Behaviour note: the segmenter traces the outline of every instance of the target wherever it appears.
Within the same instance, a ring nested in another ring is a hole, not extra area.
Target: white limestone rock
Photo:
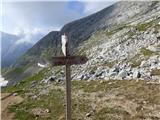
[[[136,79],[141,77],[141,73],[137,70],[136,69],[133,73],[133,79]]]
[[[149,67],[151,65],[147,62],[149,61],[142,61],[140,65],[140,67]]]
[[[148,49],[154,52],[160,52],[160,47],[154,46],[149,46]]]
[[[122,78],[123,80],[127,75],[127,71],[125,70],[121,70],[118,74],[118,78]]]

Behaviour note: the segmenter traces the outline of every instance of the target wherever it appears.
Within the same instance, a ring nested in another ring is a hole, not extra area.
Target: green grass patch
[[[17,77],[17,75],[21,74],[31,65],[28,64],[22,67],[13,68],[9,68],[5,73],[5,75],[4,75],[6,79],[15,78]]]
[[[115,64],[117,61],[106,61],[104,64],[104,66],[109,66],[107,67],[112,68]]]
[[[150,56],[154,54],[155,53],[145,48],[141,48],[140,51],[144,56]]]
[[[150,27],[153,25],[154,21],[153,19],[153,21],[141,23],[142,24],[137,24],[136,29],[137,27],[137,30],[141,31],[145,31]]]
[[[148,23],[142,23],[144,24],[140,24],[135,27],[140,31],[146,31],[149,26]]]
[[[19,104],[19,105],[15,105],[10,108],[10,111],[15,113],[15,118],[18,120],[31,120],[35,119],[34,115],[30,114],[29,112],[24,109],[22,111],[21,107],[20,109],[17,107],[22,104]]]
[[[130,38],[135,35],[135,33],[131,31],[130,31],[127,33],[129,37]]]
[[[128,60],[129,63],[130,61],[131,65],[132,68],[136,67],[140,65],[142,60],[140,58],[140,54],[136,54],[135,56]]]
[[[37,73],[32,76],[29,77],[23,80],[14,86],[9,86],[4,89],[3,92],[7,92],[11,93],[15,91],[21,91],[21,93],[22,93],[27,90],[27,91],[30,90],[31,84],[33,81],[37,81],[37,82],[41,80],[45,77],[46,73],[48,70],[46,67],[45,69],[44,69]]]
[[[147,84],[146,85],[147,81],[140,81],[138,82],[134,80],[127,81],[125,80],[115,80],[103,81],[101,82],[97,80],[91,81],[87,81],[81,80],[83,81],[72,81],[72,119],[75,120],[79,119],[80,120],[84,120],[86,114],[92,111],[91,116],[92,120],[105,120],[106,118],[109,120],[118,120],[121,118],[125,120],[135,120],[143,117],[147,119],[145,115],[149,113],[149,109],[147,108],[143,110],[142,109],[143,106],[145,106],[144,101],[147,101],[147,106],[150,105],[159,105],[160,103],[159,98],[160,100],[159,89],[159,84]],[[35,119],[42,120],[65,120],[65,91],[60,89],[53,89],[48,93],[50,94],[42,95],[38,96],[38,98],[34,100],[30,98],[26,98],[21,104],[15,105],[11,107],[11,111],[15,112],[16,114],[15,119],[20,120],[37,120]],[[46,108],[50,110],[50,113],[48,117],[36,116],[30,112],[30,111],[35,108]],[[129,102],[136,104],[137,104],[136,112],[134,114],[130,114],[130,111],[126,111],[131,108],[129,107],[127,108],[129,109],[125,109],[119,104],[116,105],[116,101],[124,101],[124,103],[129,100],[128,104],[124,104],[125,107],[129,106],[127,105],[133,106]],[[53,82],[51,85],[64,87],[64,84],[57,84]],[[24,85],[23,88],[28,89],[28,87]],[[45,85],[41,88],[45,89]],[[97,97],[93,98],[95,94]],[[108,106],[107,104],[111,105],[113,106]],[[96,105],[96,108],[92,107]],[[103,101],[99,102],[97,102],[101,100]],[[38,94],[38,92],[35,93]],[[105,98],[106,100],[103,99]]]
[[[115,80],[105,81],[101,82],[97,80],[91,81],[90,82],[82,80],[83,81],[72,81],[72,119],[75,120],[79,119],[80,120],[84,120],[86,114],[92,111],[91,116],[92,120],[103,120],[107,118],[109,120],[119,120],[117,119],[122,118],[125,120],[133,120],[141,118],[146,118],[145,114],[149,114],[149,109],[142,109],[143,105],[143,101],[147,101],[148,106],[149,105],[156,105],[160,104],[159,85],[155,84],[146,84],[146,81],[141,81],[137,82],[133,80],[131,81],[119,80]],[[26,98],[23,102],[17,105],[12,106],[10,109],[12,112],[16,113],[15,119],[18,120],[37,120],[35,119],[42,120],[65,120],[65,91],[58,89],[54,89],[49,92],[49,94],[38,96],[38,98],[34,100],[30,98]],[[123,108],[126,108],[118,105],[118,104],[114,106],[108,106],[107,103],[116,103],[116,100],[123,101],[131,101],[127,104],[130,104],[130,102],[133,102],[139,106],[136,108],[137,112],[132,115],[131,115],[130,111],[126,111],[128,110]],[[35,116],[31,111],[36,108],[46,108],[50,110],[49,116]],[[99,103],[95,101],[103,99],[106,95],[107,99],[107,100],[100,103]],[[97,94],[98,99],[93,99],[92,97],[96,92]],[[96,109],[93,109],[93,105],[97,105]],[[109,96],[113,96],[116,95],[115,99]],[[78,91],[82,91],[83,92],[78,92]],[[56,84],[53,85],[57,86]],[[91,97],[92,99],[89,98]],[[103,104],[102,106],[100,105]]]
[[[117,116],[123,116],[123,119],[127,119],[126,120],[130,118],[130,116],[128,112],[123,109],[119,107],[112,107],[114,108],[110,107],[105,107],[103,108],[97,112],[95,116],[97,116],[93,119],[96,120],[105,120],[107,117],[107,120],[119,120],[119,117]],[[116,117],[115,115],[116,113]]]
[[[123,30],[123,29],[129,27],[125,24],[121,24],[121,25],[116,26],[110,30],[106,32],[107,37],[108,36],[112,36],[111,35],[115,34],[115,33],[120,31]]]
[[[38,97],[40,98],[36,100],[28,99],[23,102],[23,103],[16,105],[12,106],[10,109],[11,111],[16,113],[15,119],[18,120],[37,120],[35,119],[42,120],[58,120],[61,115],[65,114],[64,101],[64,92],[63,92],[59,90],[54,90],[49,93],[49,95],[45,95]],[[42,108],[46,108],[50,110],[50,115],[46,118],[43,116],[37,116],[35,115],[31,112],[33,108],[40,108],[38,107]]]

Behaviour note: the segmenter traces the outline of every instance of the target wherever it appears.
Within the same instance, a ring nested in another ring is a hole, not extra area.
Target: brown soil
[[[13,96],[12,94],[8,93],[1,93],[1,116],[2,120],[13,120],[14,114],[15,113],[11,113],[8,108],[12,105],[14,105],[22,102],[23,100],[23,98],[19,96]]]

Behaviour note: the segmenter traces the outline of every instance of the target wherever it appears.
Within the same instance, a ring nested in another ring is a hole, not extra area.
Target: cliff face
[[[68,35],[70,44],[70,52],[74,54],[86,54],[89,56],[90,60],[87,65],[92,67],[91,63],[97,67],[97,65],[102,64],[99,62],[110,61],[117,61],[131,58],[132,57],[137,54],[140,48],[149,46],[160,40],[158,39],[159,31],[159,26],[158,22],[159,20],[160,6],[160,2],[119,2],[94,14],[67,24],[59,31],[55,31],[51,32],[43,38],[36,44],[25,54],[18,60],[14,66],[14,68],[27,66],[27,69],[34,69],[36,68],[30,65],[35,65],[39,61],[45,60],[43,61],[49,62],[52,56],[62,55],[61,48],[61,36],[64,32]],[[149,32],[153,29],[156,30],[153,32]],[[87,71],[84,66],[83,71]],[[77,70],[77,75],[81,72]],[[102,57],[104,59],[97,60]],[[7,76],[10,74],[8,73],[5,75]],[[157,37],[152,37],[156,35]]]

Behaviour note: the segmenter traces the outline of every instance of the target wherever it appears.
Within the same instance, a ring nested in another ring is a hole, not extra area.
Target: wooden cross
[[[85,64],[88,60],[86,56],[70,56],[69,52],[68,39],[66,35],[64,35],[66,34],[62,35],[62,51],[64,55],[64,56],[57,57],[53,57],[52,64],[55,66],[65,65],[66,79],[66,104],[67,102],[66,109],[66,120],[71,120],[71,73],[70,66],[74,64],[76,65],[79,64]]]

